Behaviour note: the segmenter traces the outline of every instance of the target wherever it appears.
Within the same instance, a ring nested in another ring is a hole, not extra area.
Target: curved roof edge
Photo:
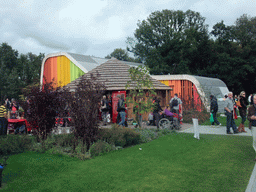
[[[82,65],[78,63],[79,62],[75,60],[71,55],[66,52],[59,52],[55,53],[47,54],[44,58],[42,62],[41,69],[40,83],[42,86],[43,82],[43,76],[45,61],[50,58],[53,57],[61,56],[65,56],[77,66],[83,71],[86,73],[88,72]]]
[[[197,77],[200,78],[205,78],[205,79],[213,81],[213,80],[217,81],[222,84],[226,87],[226,84],[221,80],[217,78],[205,77],[190,75],[185,74],[181,75],[151,75],[151,77],[156,79],[157,80],[188,80],[192,82],[195,86],[201,98],[202,103],[203,101],[204,106],[208,106],[210,102],[209,103],[209,98],[207,98],[205,93],[201,85],[200,84],[200,79],[197,79]]]
[[[201,89],[199,81],[194,77],[196,76],[190,75],[151,75],[151,77],[156,79],[159,80],[189,80],[195,85],[197,89],[199,94],[204,97],[205,97],[205,94],[203,90]]]

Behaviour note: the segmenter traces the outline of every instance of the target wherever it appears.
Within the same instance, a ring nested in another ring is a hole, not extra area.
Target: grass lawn
[[[224,116],[218,116],[217,119],[222,125],[222,126],[226,126],[226,116],[222,117]],[[240,126],[241,121],[241,117],[238,117],[235,121],[235,122],[238,128],[239,124]],[[210,120],[208,120],[203,123],[199,125],[211,125]],[[245,127],[248,127],[249,126],[249,122],[247,119],[245,122]]]
[[[3,191],[66,191],[156,191],[214,191],[218,192],[222,191],[229,192],[239,191],[244,192],[246,188],[255,163],[254,162],[255,153],[252,147],[252,137],[236,137],[221,135],[200,135],[200,140],[193,139],[193,134],[179,133],[174,133],[160,138],[151,142],[116,151],[85,161],[81,161],[75,158],[61,156],[48,154],[40,154],[33,152],[28,152],[11,156],[8,160],[8,165],[3,173]]]

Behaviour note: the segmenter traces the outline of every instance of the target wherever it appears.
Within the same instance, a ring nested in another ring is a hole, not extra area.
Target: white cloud
[[[1,15],[0,16],[0,42],[7,42],[15,49],[22,53],[32,52],[36,54],[42,52],[47,54],[52,52],[65,51],[94,55],[95,56],[104,57],[112,52],[116,48],[126,48],[125,40],[128,36],[132,36],[137,26],[137,21],[147,19],[151,12],[164,9],[177,10],[181,10],[185,11],[189,9],[199,12],[204,17],[206,17],[206,23],[211,27],[222,19],[226,25],[230,25],[234,24],[235,20],[244,13],[255,17],[256,1],[254,0],[194,0],[189,1],[173,0],[95,0],[93,1],[85,0],[0,0],[1,5],[0,8]]]
[[[236,19],[240,17],[242,14],[247,13],[253,14],[255,17],[256,1],[254,0],[249,0],[245,1],[237,0],[201,0],[196,2],[189,8],[192,10],[199,12],[202,16],[206,17],[206,21],[209,25],[211,31],[211,27],[222,20],[223,20],[226,25],[233,25]]]

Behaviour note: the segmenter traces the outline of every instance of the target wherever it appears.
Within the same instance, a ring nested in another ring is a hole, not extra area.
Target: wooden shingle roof
[[[125,90],[125,87],[127,83],[127,81],[131,80],[128,69],[129,70],[130,66],[121,61],[114,58],[98,66],[82,76],[68,84],[64,87],[69,87],[71,91],[74,91],[76,86],[80,80],[84,77],[87,79],[88,78],[90,79],[92,74],[95,77],[97,77],[97,81],[104,84],[106,88],[106,90],[112,91],[119,90]],[[170,87],[165,85],[159,81],[150,77],[153,83],[154,88],[157,90],[168,90],[172,89]],[[98,74],[99,76],[96,75]]]

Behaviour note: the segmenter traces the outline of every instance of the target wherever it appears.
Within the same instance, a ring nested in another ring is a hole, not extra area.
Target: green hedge
[[[100,140],[99,140],[96,142],[91,146],[89,152],[90,150],[91,157],[102,155],[102,154],[107,153],[111,151],[115,150],[115,147],[112,145],[104,141]]]
[[[141,143],[140,135],[141,134],[132,129],[120,126],[119,126],[116,124],[114,124],[111,129],[104,128],[106,129],[100,129],[100,133],[99,137],[101,141],[102,140],[110,144],[117,146],[126,147],[134,145]]]
[[[71,156],[75,156],[82,160],[90,158],[90,154],[94,156],[100,155],[113,150],[131,146],[136,145],[140,143],[145,143],[172,132],[171,130],[159,130],[157,131],[153,129],[133,129],[120,126],[114,123],[110,129],[107,128],[101,129],[100,128],[98,140],[92,145],[90,149],[90,153],[86,151],[86,146],[83,146],[81,140],[77,141],[75,152],[73,149],[74,142],[76,142],[73,133],[69,134],[53,135],[49,135],[43,144],[37,142],[35,137],[31,136],[23,135],[25,136],[16,135],[0,136],[0,161],[3,156],[7,156],[18,153],[21,153],[27,150],[41,152],[45,152],[53,154],[59,154]]]
[[[32,145],[34,138],[30,136],[25,135],[19,136],[21,135],[10,135],[6,136],[0,136],[0,156],[8,156],[14,154],[21,153],[27,150],[31,150]]]

